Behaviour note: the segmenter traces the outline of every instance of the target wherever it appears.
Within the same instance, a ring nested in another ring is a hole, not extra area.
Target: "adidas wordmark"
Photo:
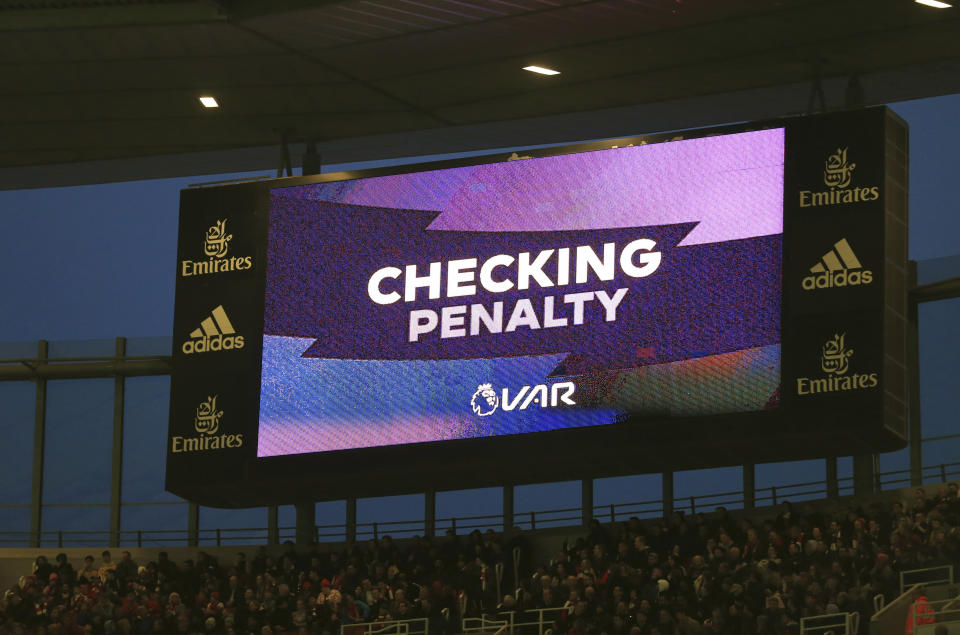
[[[186,354],[213,352],[223,350],[241,349],[244,345],[244,337],[237,334],[222,305],[213,310],[210,315],[201,322],[200,326],[191,332],[187,341],[182,344],[182,351]]]
[[[820,262],[810,268],[810,275],[803,278],[802,285],[804,290],[809,291],[819,289],[866,285],[873,282],[873,271],[864,268],[852,249],[848,241],[844,238],[834,244],[833,248],[822,257]]]

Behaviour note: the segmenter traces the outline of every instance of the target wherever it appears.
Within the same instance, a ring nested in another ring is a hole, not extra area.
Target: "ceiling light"
[[[560,72],[549,68],[533,65],[523,67],[523,70],[529,71],[535,73],[545,75],[555,75],[560,74]]]
[[[211,96],[202,96],[198,98],[202,105],[207,108],[218,108],[219,104],[215,98]]]
[[[916,3],[935,8],[942,9],[946,8],[950,8],[953,6],[949,3],[938,0],[915,0]]]

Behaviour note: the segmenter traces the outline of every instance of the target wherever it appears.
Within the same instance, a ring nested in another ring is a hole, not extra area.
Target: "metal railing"
[[[909,629],[914,635],[934,635],[937,624],[946,623],[960,624],[960,611],[957,607],[960,597],[945,600],[927,601],[920,608],[916,603],[916,591],[922,588],[923,584],[916,584],[907,589],[889,605],[871,617],[871,635],[886,635],[890,633],[902,633]]]
[[[936,628],[938,624],[950,624],[955,625],[960,623],[960,609],[956,608],[959,598],[955,598],[946,600],[929,602],[929,606],[933,611],[933,615],[922,615],[918,612],[915,612],[914,617],[913,631],[914,635],[935,635]],[[947,631],[954,632],[955,628]]]
[[[571,607],[566,606],[560,607],[533,609],[527,609],[521,612],[520,615],[529,615],[531,619],[524,620],[518,619],[518,612],[514,610],[508,611],[499,611],[495,614],[463,619],[461,632],[465,634],[488,632],[492,630],[513,634],[518,632],[533,633],[533,627],[537,627],[537,635],[544,635],[552,626],[557,616]],[[532,616],[536,616],[534,620]]]
[[[921,467],[921,479],[925,484],[933,480],[943,483],[960,478],[960,462],[942,463]],[[892,489],[911,486],[910,469],[885,472],[875,474],[875,486],[877,490]]]
[[[943,566],[930,567],[921,569],[908,570],[900,572],[900,591],[901,595],[905,592],[907,588],[920,584],[932,586],[954,584],[953,565],[945,565]]]
[[[785,501],[823,499],[829,497],[828,481],[822,480],[758,488],[754,490],[753,500],[756,508],[773,507]],[[513,525],[524,529],[533,530],[551,527],[571,527],[583,524],[583,510],[578,507],[550,510],[513,512]],[[198,544],[204,546],[222,546],[265,543],[269,541],[269,529],[264,527],[210,528],[198,530]],[[623,521],[634,517],[645,519],[662,517],[664,507],[662,499],[597,505],[592,508],[593,517],[603,522]],[[119,532],[120,546],[140,547],[186,545],[190,537],[189,529],[124,529]],[[356,540],[378,539],[386,535],[401,538],[424,534],[427,523],[422,519],[355,523]],[[38,533],[40,547],[105,546],[110,537],[109,530],[44,530]],[[747,495],[741,490],[679,498],[675,498],[673,508],[691,514],[712,510],[720,506],[735,508],[745,506]],[[468,533],[475,529],[503,529],[503,514],[434,518],[434,527],[439,534],[451,528],[458,533]],[[943,483],[960,478],[960,461],[922,467],[923,481],[929,483],[932,479]],[[346,541],[349,529],[346,523],[314,525],[313,538],[317,543]],[[877,473],[874,486],[879,490],[909,486],[911,470],[906,469]],[[0,546],[26,546],[35,535],[28,531],[0,531]],[[838,494],[845,495],[853,494],[853,477],[837,478]],[[281,542],[295,539],[295,527],[278,527],[277,539]],[[123,507],[187,505],[187,502],[124,503]],[[70,507],[108,507],[106,503],[59,505]],[[0,509],[29,509],[30,505],[0,505]]]
[[[406,620],[392,620],[354,623],[350,624],[341,624],[340,635],[428,635],[429,619],[425,618],[415,618]]]
[[[935,622],[960,620],[960,597],[956,597],[956,589],[948,588],[948,594],[955,597],[932,602],[926,601],[927,610],[916,611],[911,608],[925,586],[947,585],[953,581],[953,568],[948,565],[905,571],[900,575],[901,592],[899,596],[883,606],[875,609],[874,613],[870,618],[870,635],[886,635],[890,633],[902,633],[912,612],[914,621],[912,632],[916,635],[933,635],[933,629],[927,629],[925,625],[930,625]]]
[[[461,633],[485,633],[493,630],[498,633],[503,632],[512,633],[514,628],[513,619],[514,615],[512,611],[507,618],[501,619],[487,615],[483,615],[479,617],[467,617],[462,620],[462,624]]]
[[[39,379],[74,379],[103,377],[169,375],[172,367],[172,356],[162,354],[133,356],[119,355],[59,357],[52,358],[32,357],[0,358],[0,381],[33,381]]]
[[[912,594],[920,585],[909,588],[898,597],[887,603],[873,614],[870,618],[870,635],[885,635],[889,633],[903,632],[912,599]]]
[[[859,629],[860,619],[860,614],[856,612],[848,612],[800,618],[800,635],[856,635]]]

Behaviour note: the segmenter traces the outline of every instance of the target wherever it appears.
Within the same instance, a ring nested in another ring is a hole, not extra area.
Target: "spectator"
[[[112,561],[110,552],[105,550],[101,553],[102,561],[100,566],[98,569],[98,575],[101,580],[105,580],[107,577],[107,572],[114,572],[116,575],[117,568],[117,564]]]
[[[137,577],[138,573],[138,568],[137,563],[133,560],[129,551],[123,551],[120,562],[116,566],[116,576],[119,583],[122,588]]]
[[[917,626],[934,623],[935,619],[934,610],[931,606],[927,597],[925,588],[921,586],[916,589],[913,593],[914,600],[909,609],[905,627],[905,631],[906,635],[913,635]]]
[[[502,614],[521,622],[544,615],[557,635],[682,635],[735,634],[780,635],[796,629],[801,618],[837,611],[860,613],[861,634],[867,632],[875,594],[882,593],[890,600],[898,594],[900,570],[932,563],[956,564],[960,550],[960,507],[955,486],[936,495],[914,492],[911,505],[889,504],[825,514],[805,505],[802,514],[785,504],[774,519],[751,522],[721,508],[712,515],[674,515],[664,521],[592,524],[584,536],[558,550],[549,562],[537,562],[528,536],[517,530],[501,537],[492,532],[395,542],[388,537],[344,550],[297,552],[288,544],[275,553],[260,548],[249,563],[241,553],[221,564],[209,553],[176,564],[165,552],[140,567],[126,551],[115,565],[106,552],[98,569],[89,555],[76,573],[63,553],[52,567],[40,554],[31,573],[0,599],[0,635],[258,635],[338,635],[343,624],[347,633],[360,632],[359,622],[419,618],[428,620],[431,632],[458,632],[463,618]],[[910,612],[921,623],[930,618],[926,596],[916,598]],[[503,564],[499,596],[495,577],[498,564]],[[514,548],[520,560],[514,580]]]
[[[59,553],[56,557],[56,563],[54,567],[54,571],[63,585],[71,586],[76,578],[76,574],[65,553]]]
[[[49,579],[49,575],[55,570],[48,562],[46,556],[40,555],[35,560],[33,570],[34,568],[34,574],[40,582],[45,582]]]
[[[88,583],[100,580],[99,572],[94,565],[94,559],[92,555],[84,556],[84,564],[79,572],[78,577],[80,581]]]

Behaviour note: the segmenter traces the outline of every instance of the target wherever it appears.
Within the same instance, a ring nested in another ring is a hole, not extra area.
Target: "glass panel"
[[[613,520],[622,521],[632,517],[645,518],[662,518],[662,475],[658,473],[649,474],[600,479],[594,481],[594,516],[603,522]],[[615,506],[611,513],[610,504]],[[609,518],[613,512],[614,518]]]
[[[126,344],[126,355],[131,356],[161,355],[166,356],[172,354],[172,337],[166,336],[156,336],[154,337],[144,337],[128,338]]]
[[[88,340],[61,340],[49,342],[48,356],[52,358],[105,357],[115,356],[116,352],[116,341],[112,339],[92,339]]]
[[[64,546],[102,546],[108,544],[109,532],[109,507],[105,505],[59,505],[55,506],[44,506],[42,514],[42,537],[41,546],[47,547]]]
[[[265,544],[268,538],[267,533],[267,507],[240,509],[221,509],[201,506],[199,510],[200,544],[207,545],[220,545],[239,544]]]
[[[922,462],[924,466],[923,475],[923,483],[933,483],[957,480],[960,476],[960,438],[949,438],[923,444],[922,455]]]
[[[524,529],[531,529],[531,523],[535,523],[535,528],[558,526],[572,526],[581,524],[581,481],[567,481],[515,486],[514,494],[514,524]]]
[[[756,499],[758,507],[776,504],[786,500],[795,501],[822,499],[826,497],[826,462],[822,459],[758,464],[755,469],[756,481]],[[776,488],[776,503],[773,499],[774,490],[770,488]]]
[[[846,457],[839,457],[837,462],[838,466],[837,470],[838,474],[839,490],[840,495],[853,495],[853,459],[850,455]]]
[[[954,255],[937,258],[922,260],[917,263],[917,276],[919,285],[929,284],[956,277],[960,277],[960,255]]]
[[[178,497],[165,491],[164,486],[167,440],[170,380],[169,376],[153,376],[149,377],[133,377],[125,379],[124,430],[124,442],[122,472],[122,502],[179,501]],[[149,527],[137,527],[144,530]]]
[[[910,123],[910,167],[909,171],[910,205],[910,236],[909,255],[915,261],[957,253],[955,239],[960,230],[960,215],[945,212],[956,208],[954,189],[948,185],[954,180],[955,166],[943,149],[960,147],[960,128],[957,124],[955,114],[960,106],[960,95],[950,95],[936,98],[913,100],[894,104],[893,109]]]
[[[878,467],[882,481],[882,490],[905,488],[910,486],[909,463],[909,447],[898,451],[878,455]]]
[[[346,506],[346,500],[326,501],[316,503],[315,514],[318,536],[318,542],[341,542],[345,540]]]
[[[139,546],[182,546],[187,544],[188,510],[188,503],[174,504],[123,505],[121,511],[121,545],[130,547]]]
[[[731,509],[742,509],[742,490],[743,486],[742,473],[742,465],[711,469],[674,472],[674,509],[688,513],[711,512],[721,506]]]
[[[0,359],[21,359],[25,358],[30,359],[36,358],[38,354],[38,343],[34,341],[17,341],[13,342],[0,342]]]
[[[94,502],[107,503],[110,497],[114,380],[103,379],[59,380],[48,382],[44,469],[43,501],[45,505],[51,503],[69,504]],[[74,527],[60,525],[59,529],[73,529]]]
[[[0,504],[0,548],[25,547],[29,546],[30,510],[28,506],[14,507],[7,507]]]
[[[174,279],[171,269],[175,259],[179,189],[193,179],[167,179],[159,180],[3,192],[4,210],[25,210],[17,215],[15,232],[0,232],[0,251],[8,262],[30,262],[30,267],[8,267],[0,273],[0,287],[5,290],[4,302],[19,309],[14,339],[115,337],[131,327],[141,333],[169,333],[172,322]],[[35,236],[43,236],[44,249],[57,258],[37,258]],[[82,266],[64,266],[64,263],[82,263]],[[106,354],[114,351],[112,341]]]
[[[468,534],[477,528],[484,533],[488,528],[500,533],[503,528],[503,489],[494,487],[490,488],[437,492],[436,497],[437,534],[442,534],[452,526],[452,519],[456,520],[457,534]]]
[[[357,540],[366,540],[374,537],[374,533],[380,537],[388,535],[394,538],[402,538],[423,534],[423,526],[425,499],[423,494],[406,495],[357,499]]]
[[[295,541],[296,537],[296,510],[294,505],[280,505],[278,508],[278,519],[279,539],[281,544],[286,541]],[[314,520],[315,518],[315,508],[314,510]]]
[[[956,393],[960,378],[956,363],[957,354],[960,349],[960,331],[957,327],[960,316],[960,298],[919,304],[919,359],[922,437],[926,438],[957,433],[956,416]]]
[[[0,471],[0,504],[27,504],[31,503],[32,481],[32,469],[36,388],[32,382],[0,382],[0,407],[2,414],[0,421],[0,463],[4,468]],[[27,530],[28,526],[17,528]]]

